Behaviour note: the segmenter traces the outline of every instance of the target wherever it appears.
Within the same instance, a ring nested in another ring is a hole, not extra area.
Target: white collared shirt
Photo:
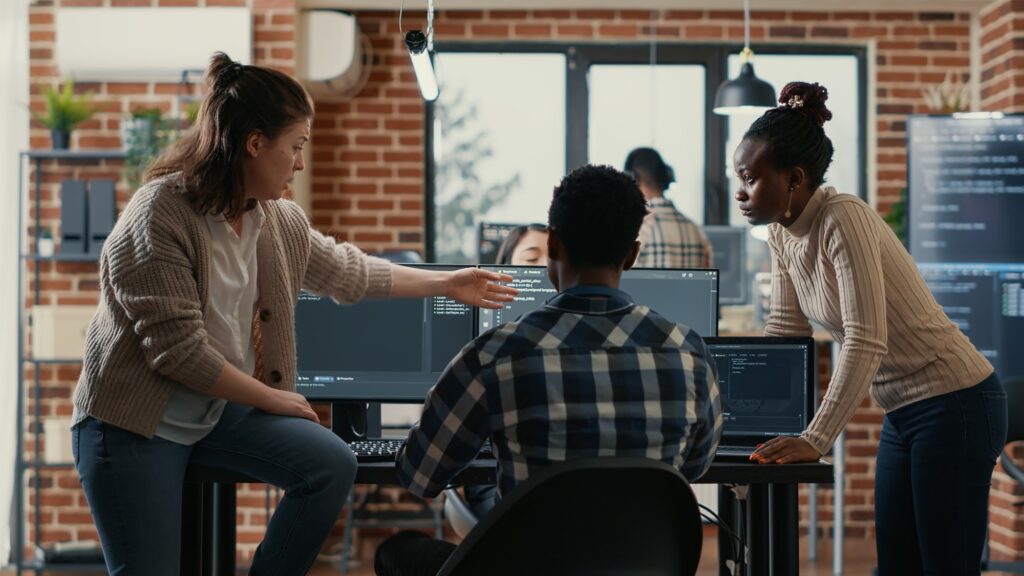
[[[206,220],[210,233],[210,277],[209,295],[204,313],[204,322],[209,344],[224,356],[225,360],[246,374],[251,374],[255,367],[255,351],[252,341],[252,321],[258,295],[257,278],[257,240],[265,219],[262,208],[257,204],[257,208],[242,215],[242,232],[238,235],[222,215],[207,215]],[[180,384],[172,393],[155,435],[177,443],[191,445],[203,438],[217,424],[226,402]]]

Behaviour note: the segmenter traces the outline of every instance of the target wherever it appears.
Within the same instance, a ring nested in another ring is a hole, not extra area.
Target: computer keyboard
[[[357,457],[357,461],[369,462],[390,461],[394,461],[397,453],[405,443],[405,439],[367,439],[369,440],[354,441],[348,444]]]
[[[349,446],[355,454],[359,462],[380,462],[395,461],[396,455],[405,443],[405,439],[368,439],[350,442]],[[477,455],[477,459],[494,459],[490,444],[488,440]]]

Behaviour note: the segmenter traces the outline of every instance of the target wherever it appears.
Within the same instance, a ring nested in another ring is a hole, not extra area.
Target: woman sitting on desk
[[[750,458],[764,464],[813,461],[826,454],[867,393],[886,411],[876,465],[876,540],[880,576],[927,574],[978,574],[985,539],[989,487],[996,458],[1004,446],[1007,423],[1006,395],[992,368],[935,301],[903,245],[874,210],[858,198],[821,185],[834,150],[822,127],[832,115],[825,105],[827,90],[818,84],[790,83],[783,90],[778,105],[754,122],[734,154],[734,167],[742,186],[735,197],[750,224],[769,224],[773,274],[771,311],[764,334],[774,336],[811,335],[810,318],[826,327],[842,346],[831,381],[813,421],[800,438],[777,437],[763,444]]]
[[[119,575],[178,576],[182,491],[186,468],[192,463],[232,470],[286,490],[254,558],[250,574],[305,575],[337,519],[355,477],[356,459],[346,444],[322,425],[305,398],[295,392],[294,308],[300,288],[327,295],[343,303],[367,297],[419,297],[445,295],[468,304],[497,308],[516,291],[491,283],[512,278],[471,268],[454,272],[424,272],[389,264],[313,230],[299,206],[282,198],[303,165],[302,148],[309,138],[314,106],[301,85],[285,74],[266,68],[239,64],[218,53],[207,71],[209,87],[194,128],[148,170],[145,184],[134,194],[104,246],[100,262],[101,300],[87,334],[83,370],[74,395],[73,456],[98,530],[108,571]]]

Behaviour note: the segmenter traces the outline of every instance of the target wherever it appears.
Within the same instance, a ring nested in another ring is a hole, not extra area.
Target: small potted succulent
[[[39,237],[37,241],[37,250],[38,256],[45,258],[53,257],[55,250],[55,243],[52,231],[48,228],[42,228],[39,233]]]
[[[56,149],[67,149],[70,141],[70,135],[75,126],[89,119],[96,110],[92,102],[92,93],[74,94],[74,81],[68,79],[60,89],[47,85],[40,88],[45,104],[45,112],[41,114],[34,114],[36,121],[50,129],[51,133],[52,147]]]

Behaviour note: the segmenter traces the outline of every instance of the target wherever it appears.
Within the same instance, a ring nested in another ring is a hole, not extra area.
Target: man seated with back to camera
[[[560,461],[607,455],[652,457],[676,466],[690,482],[707,471],[721,435],[722,417],[715,365],[698,333],[667,320],[618,289],[622,273],[634,264],[640,248],[636,237],[648,208],[634,179],[608,166],[586,166],[569,173],[555,189],[549,211],[548,276],[559,293],[540,308],[482,334],[457,355],[428,394],[419,423],[413,427],[397,460],[398,478],[413,494],[435,498],[472,459],[489,437],[497,462],[499,491],[505,495],[535,471]],[[374,564],[378,576],[435,575],[456,546],[418,532],[401,532],[379,546]]]

